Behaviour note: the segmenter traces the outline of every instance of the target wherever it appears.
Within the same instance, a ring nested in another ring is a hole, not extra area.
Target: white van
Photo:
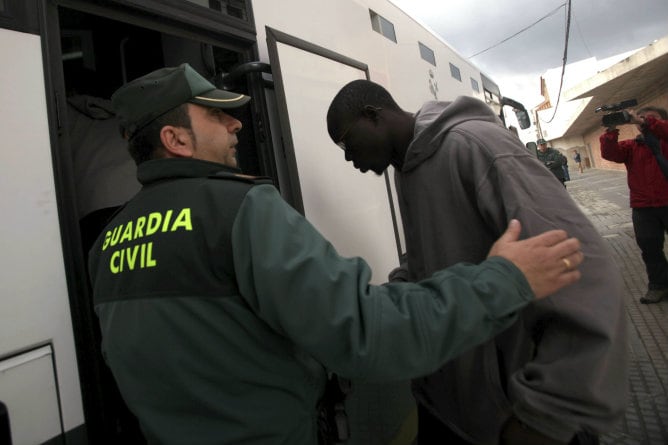
[[[0,400],[6,407],[6,414],[0,408],[0,441],[17,444],[54,443],[83,444],[123,444],[144,443],[136,423],[121,399],[99,351],[99,331],[92,307],[86,268],[86,252],[111,212],[132,196],[139,186],[108,102],[111,93],[125,82],[154,69],[187,62],[217,85],[253,96],[241,119],[245,126],[240,138],[239,163],[246,173],[272,177],[286,200],[309,218],[343,255],[365,257],[374,269],[374,283],[383,283],[405,249],[390,176],[361,175],[352,168],[327,136],[325,112],[336,91],[351,79],[368,78],[386,86],[404,109],[416,109],[427,99],[449,100],[459,95],[474,95],[499,110],[502,98],[496,85],[442,41],[386,0],[0,0],[0,127],[5,140],[0,160],[2,188],[0,234]],[[354,392],[347,404],[354,443],[410,443],[415,432],[415,415],[407,381],[388,387],[354,386]]]

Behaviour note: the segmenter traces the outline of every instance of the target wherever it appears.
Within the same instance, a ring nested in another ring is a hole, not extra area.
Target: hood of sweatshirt
[[[477,99],[466,96],[461,96],[451,102],[438,102],[434,101],[426,102],[415,115],[416,120],[413,140],[408,147],[401,172],[409,172],[431,156],[441,145],[441,141],[454,126],[470,120],[494,122],[501,125],[499,118],[495,115],[493,110],[485,103]]]

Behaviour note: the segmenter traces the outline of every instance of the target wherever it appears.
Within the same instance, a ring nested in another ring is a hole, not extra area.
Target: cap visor
[[[250,101],[250,97],[242,94],[216,89],[200,94],[190,99],[189,102],[208,107],[212,107],[224,109],[231,109],[241,107]]]

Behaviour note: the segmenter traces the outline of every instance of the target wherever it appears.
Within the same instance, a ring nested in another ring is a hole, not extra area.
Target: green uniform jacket
[[[557,150],[553,148],[548,147],[546,151],[542,153],[539,149],[536,152],[538,160],[544,164],[559,180],[563,182],[565,175],[562,166],[566,164],[566,158]]]
[[[458,265],[417,284],[404,283],[370,286],[371,270],[361,258],[344,258],[298,213],[285,203],[273,186],[235,176],[232,170],[214,163],[185,159],[167,159],[144,162],[137,171],[143,189],[113,218],[91,250],[89,266],[94,289],[95,307],[101,323],[103,352],[127,404],[136,415],[150,444],[267,444],[312,445],[316,443],[316,404],[323,393],[327,369],[349,378],[380,382],[411,378],[431,372],[447,360],[495,335],[515,321],[517,311],[534,298],[526,279],[513,264],[497,256],[479,265]]]

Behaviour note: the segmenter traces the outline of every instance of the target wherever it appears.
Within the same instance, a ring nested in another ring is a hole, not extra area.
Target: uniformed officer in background
[[[567,161],[565,157],[557,150],[551,147],[548,147],[546,140],[541,138],[536,142],[538,146],[536,153],[538,160],[544,164],[556,177],[565,187],[566,177],[565,171],[563,167]]]
[[[250,97],[217,89],[186,64],[154,71],[121,87],[111,98],[136,163],[142,190],[113,217],[90,251],[89,267],[94,291],[94,305],[101,324],[103,353],[124,398],[150,443],[172,444],[277,443],[312,445],[317,442],[317,408],[330,370],[344,377],[380,382],[407,379],[432,372],[444,362],[494,336],[516,320],[517,311],[536,298],[542,298],[580,279],[577,267],[583,259],[578,241],[557,230],[519,242],[520,225],[516,220],[492,248],[487,260],[478,265],[458,264],[421,282],[370,286],[371,270],[361,258],[343,258],[300,214],[291,208],[268,181],[241,176],[236,163],[236,135],[243,125],[226,111],[246,105]]]

